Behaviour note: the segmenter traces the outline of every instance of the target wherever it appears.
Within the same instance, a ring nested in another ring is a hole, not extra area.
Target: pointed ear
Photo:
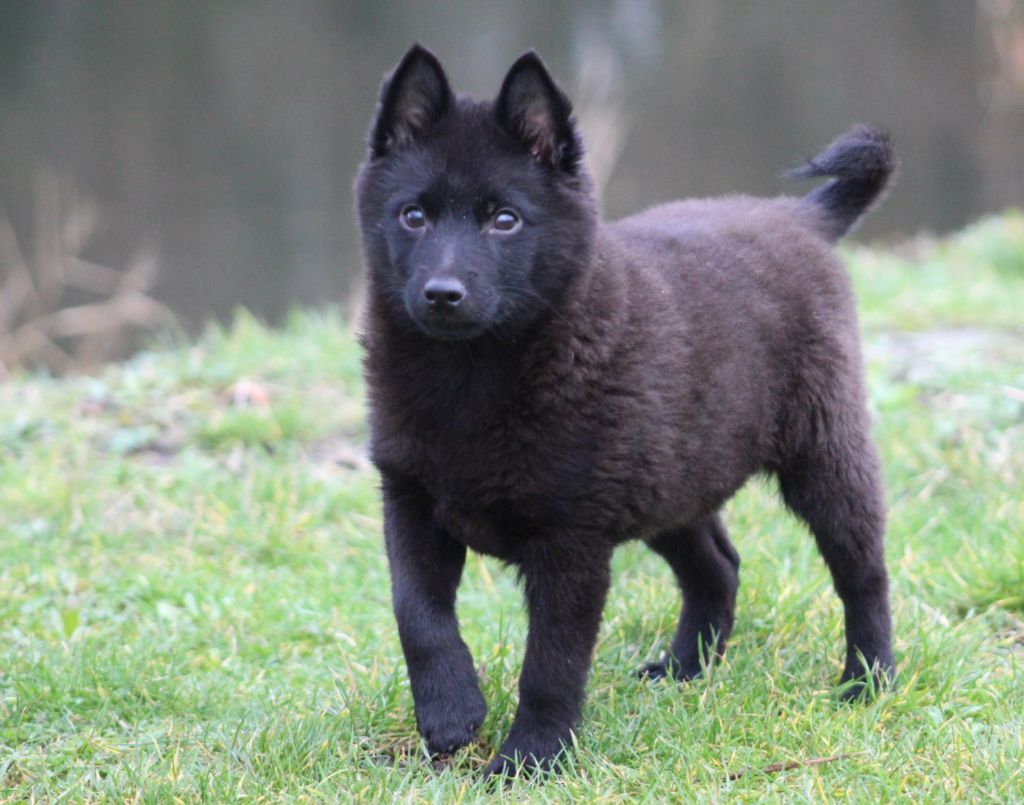
[[[527,148],[532,155],[543,164],[575,173],[582,158],[582,147],[571,115],[572,109],[568,99],[555,83],[537,53],[532,50],[522,55],[512,66],[505,78],[495,106],[498,122]]]
[[[370,148],[373,156],[380,157],[423,136],[448,112],[453,102],[452,92],[440,63],[430,51],[418,44],[414,44],[383,83],[376,117],[371,127]]]

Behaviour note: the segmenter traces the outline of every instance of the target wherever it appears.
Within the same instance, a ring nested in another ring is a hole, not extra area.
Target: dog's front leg
[[[487,775],[515,773],[520,766],[528,770],[549,768],[562,749],[571,743],[573,729],[579,721],[588,671],[610,579],[610,548],[587,543],[570,545],[539,541],[529,546],[521,566],[529,615],[529,633],[519,687],[520,699],[515,719],[499,753],[487,768]]]
[[[385,537],[391,573],[393,605],[412,690],[418,727],[431,753],[450,753],[472,741],[486,714],[487,708],[479,687],[470,652],[460,636],[455,611],[455,599],[467,549],[434,524],[431,501],[418,487],[385,478],[383,488]]]

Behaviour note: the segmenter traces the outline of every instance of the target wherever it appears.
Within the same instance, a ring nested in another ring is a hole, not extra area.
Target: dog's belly
[[[472,550],[517,564],[523,548],[530,540],[551,538],[567,525],[563,505],[550,498],[539,496],[527,496],[490,502],[470,503],[441,495],[434,508],[434,517],[437,524],[446,529],[452,537]]]
[[[558,474],[559,482],[543,483],[535,476],[523,473],[518,484],[507,486],[481,471],[473,481],[438,472],[432,474],[431,492],[435,502],[433,511],[434,521],[468,549],[517,564],[527,543],[533,540],[555,540],[570,533],[591,538],[598,542],[615,544],[632,539],[650,539],[667,530],[696,523],[718,509],[759,467],[746,461],[720,462],[715,472],[694,473],[688,469],[693,463],[676,445],[660,445],[666,452],[660,463],[663,472],[639,459],[627,463],[638,471],[627,479],[613,472],[613,468],[596,465],[588,478]]]
[[[509,561],[513,561],[514,542],[502,523],[482,512],[462,507],[447,501],[441,501],[435,506],[434,513],[435,521],[441,526],[456,540],[476,552],[493,556]]]

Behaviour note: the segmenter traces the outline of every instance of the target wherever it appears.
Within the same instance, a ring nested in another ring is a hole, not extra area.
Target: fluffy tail
[[[898,165],[888,134],[877,128],[862,124],[852,127],[829,145],[823,152],[803,166],[792,171],[788,175],[796,177],[830,177],[829,181],[813,190],[803,200],[817,208],[818,227],[826,237],[834,241],[850,231],[861,217],[885,190]]]

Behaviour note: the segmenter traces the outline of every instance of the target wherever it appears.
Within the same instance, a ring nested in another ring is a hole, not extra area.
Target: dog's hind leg
[[[640,674],[652,678],[671,676],[679,680],[688,680],[700,674],[703,666],[722,654],[733,626],[740,560],[717,513],[693,526],[671,530],[660,535],[648,544],[667,560],[675,573],[683,594],[683,604],[677,631],[665,661],[646,665]]]
[[[866,416],[844,417],[818,417],[815,437],[807,441],[799,452],[788,460],[779,475],[782,495],[789,508],[808,524],[832,576],[835,588],[844,606],[847,650],[841,683],[865,679],[867,666],[876,677],[892,674],[891,621],[883,544],[885,512],[877,457],[867,432]],[[853,698],[865,691],[864,681],[849,687],[844,697]]]

